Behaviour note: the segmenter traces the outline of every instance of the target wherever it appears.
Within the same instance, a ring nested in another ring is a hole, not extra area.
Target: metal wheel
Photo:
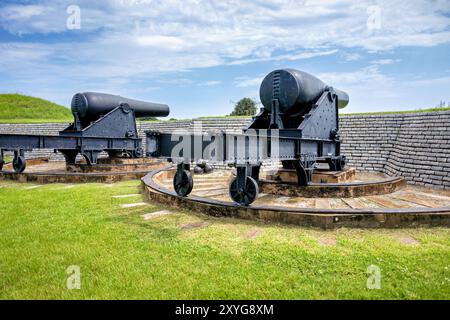
[[[191,174],[190,171],[186,170],[182,170],[181,172],[177,172],[174,177],[173,183],[174,187],[175,190],[178,195],[184,197],[190,194],[193,188],[193,179]]]
[[[195,174],[199,174],[203,173],[203,169],[199,166],[198,165],[194,167],[194,172]]]
[[[144,152],[142,148],[136,148],[133,152],[133,157],[135,158],[139,158],[143,157]]]
[[[18,157],[14,157],[13,162],[13,167],[15,172],[17,173],[21,173],[25,170],[26,166],[26,161],[24,156],[16,156]]]
[[[337,171],[341,171],[344,170],[344,169],[346,165],[346,158],[343,156],[339,156],[338,160],[337,158],[336,161],[336,169]]]
[[[245,183],[245,187],[240,189],[238,187],[238,178],[233,179],[229,186],[229,190],[230,196],[233,201],[241,205],[248,205],[254,202],[258,195],[259,191],[258,184],[254,178],[247,176]]]
[[[205,173],[208,174],[212,172],[213,172],[213,167],[210,165],[206,164],[204,170]]]

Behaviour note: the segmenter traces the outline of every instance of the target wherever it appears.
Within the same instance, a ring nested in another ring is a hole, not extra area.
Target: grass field
[[[444,107],[440,108],[432,108],[418,109],[412,110],[392,111],[376,112],[356,113],[340,113],[340,116],[345,116],[366,115],[373,115],[394,114],[405,114],[414,113],[429,112],[450,111],[450,107]]]
[[[445,228],[427,229],[379,230],[343,229],[331,231],[268,224],[225,218],[215,218],[192,212],[176,211],[172,214],[145,221],[141,215],[168,208],[148,204],[133,208],[121,208],[123,204],[143,202],[138,181],[107,185],[101,184],[36,186],[31,184],[0,183],[0,228],[2,235],[0,250],[0,299],[162,299],[247,299],[401,299],[450,299],[450,230]],[[373,264],[381,268],[381,290],[369,290],[366,285],[368,277],[367,268]],[[79,266],[81,273],[81,290],[67,290],[67,268],[73,265]],[[113,195],[131,195],[126,198],[112,198]]]
[[[17,94],[0,94],[0,123],[29,123],[52,122],[68,122],[73,118],[69,109],[51,102],[38,98]]]
[[[13,159],[13,157],[8,155],[5,155],[3,159],[4,163],[8,163],[12,161]]]

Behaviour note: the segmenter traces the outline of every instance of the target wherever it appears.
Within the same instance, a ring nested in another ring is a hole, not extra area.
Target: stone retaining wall
[[[384,172],[390,175],[400,175],[405,177],[409,183],[414,184],[450,188],[450,111],[442,112],[382,115],[348,116],[341,118],[341,130],[344,141],[341,152],[347,156],[350,164],[359,170],[378,171]]]
[[[450,111],[441,112],[403,114],[365,115],[345,116],[341,117],[341,134],[344,140],[342,147],[342,153],[346,155],[350,166],[354,166],[358,170],[383,172],[393,176],[400,175],[405,177],[409,183],[419,185],[436,186],[450,189]],[[202,119],[160,122],[138,122],[138,129],[140,136],[144,138],[144,131],[152,129],[170,132],[178,128],[192,129],[195,121],[201,121],[203,131],[219,129],[239,130],[250,122],[250,118],[209,118]],[[65,128],[67,124],[57,123],[47,123],[43,124],[0,124],[0,133],[13,133],[54,135]],[[27,157],[37,157],[46,156],[54,160],[62,159],[61,155],[54,154],[52,150],[36,150],[27,154]]]

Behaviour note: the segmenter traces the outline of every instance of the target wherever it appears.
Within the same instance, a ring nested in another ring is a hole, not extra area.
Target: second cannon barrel
[[[106,114],[122,104],[127,104],[132,109],[133,109],[137,118],[142,117],[164,117],[168,116],[170,111],[168,105],[141,101],[127,98],[115,95],[93,92],[85,92],[83,93],[78,93],[73,96],[71,106],[72,113],[77,113],[80,119],[94,119]]]

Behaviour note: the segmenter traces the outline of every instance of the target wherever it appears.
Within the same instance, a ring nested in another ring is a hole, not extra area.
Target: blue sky
[[[0,1],[0,92],[17,92],[41,97],[69,106],[73,93],[85,91],[101,91],[144,100],[167,103],[171,106],[171,117],[181,118],[230,114],[234,102],[247,95],[259,101],[259,85],[263,77],[272,70],[286,67],[300,69],[314,74],[330,85],[350,93],[350,103],[345,112],[361,112],[399,110],[434,107],[442,100],[450,103],[450,0],[333,1],[317,0],[258,0],[252,1],[222,0],[111,0],[105,1],[81,0],[57,1],[35,0],[31,1]],[[80,20],[71,8],[74,4],[80,11]]]

